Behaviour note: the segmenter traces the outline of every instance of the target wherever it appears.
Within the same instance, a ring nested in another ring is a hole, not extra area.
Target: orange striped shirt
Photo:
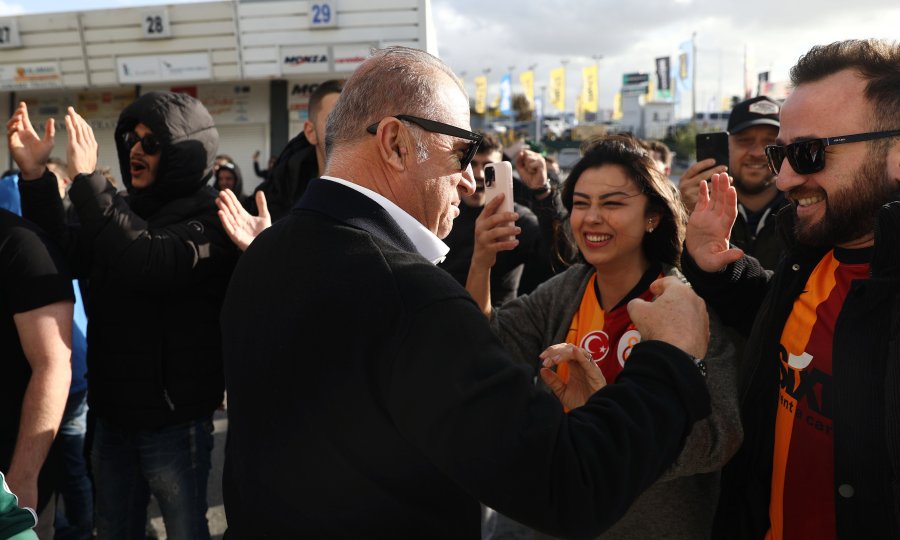
[[[770,508],[770,527],[766,540],[788,540],[802,538],[835,539],[835,505],[833,473],[834,461],[832,407],[832,353],[834,328],[852,281],[868,278],[870,264],[842,262],[838,258],[854,259],[850,250],[832,250],[821,260],[808,279],[803,293],[798,296],[783,330],[780,343],[780,385],[776,418]]]

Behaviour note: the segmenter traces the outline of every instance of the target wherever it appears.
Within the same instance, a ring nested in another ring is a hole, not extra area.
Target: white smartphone
[[[513,194],[512,167],[510,162],[506,161],[501,162],[486,164],[484,168],[485,185],[486,205],[501,193],[505,196],[497,212],[513,212]],[[499,240],[511,240],[515,237],[511,236]]]
[[[505,161],[485,165],[484,169],[486,204],[502,193],[506,196],[497,212],[513,212],[513,201],[512,168],[511,164]]]

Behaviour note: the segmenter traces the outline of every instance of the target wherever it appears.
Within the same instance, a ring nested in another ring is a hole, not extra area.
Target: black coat
[[[181,94],[153,93],[144,96],[123,111],[116,131],[123,174],[131,196],[123,197],[99,174],[76,176],[69,193],[81,225],[77,230],[66,228],[54,176],[48,172],[39,180],[20,183],[23,213],[41,225],[68,252],[77,276],[90,279],[88,342],[89,400],[91,411],[108,422],[135,429],[154,429],[208,416],[221,403],[224,388],[218,319],[222,299],[238,253],[224,232],[216,214],[215,191],[208,185],[218,138],[208,113],[198,101]],[[139,122],[146,124],[162,142],[162,156],[155,181],[145,190],[133,189],[128,168],[128,151],[120,136]]]
[[[273,222],[277,221],[285,216],[302,196],[305,191],[310,180],[318,177],[318,165],[315,146],[311,145],[302,131],[288,143],[277,159],[275,164],[269,169],[265,180],[259,185],[255,191],[264,191],[268,208]],[[251,214],[259,215],[254,196],[249,197],[244,205]]]
[[[611,525],[676,456],[693,421],[709,413],[709,398],[702,378],[685,353],[659,341],[637,345],[617,383],[601,390],[584,406],[566,415],[555,397],[535,388],[530,370],[514,363],[490,330],[488,322],[463,287],[416,252],[408,238],[382,207],[354,190],[326,180],[313,180],[295,211],[259,236],[241,258],[229,287],[222,315],[230,426],[223,485],[230,538],[480,538],[480,501],[539,529],[572,535],[591,535]]]

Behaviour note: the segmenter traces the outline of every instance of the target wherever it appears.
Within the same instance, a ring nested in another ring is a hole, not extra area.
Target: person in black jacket
[[[259,235],[241,257],[228,290],[222,316],[230,425],[223,482],[229,538],[480,538],[480,501],[543,530],[576,536],[594,534],[610,524],[673,461],[694,421],[709,414],[709,397],[701,373],[689,357],[705,355],[708,331],[705,306],[687,287],[671,278],[655,283],[655,302],[634,301],[630,314],[648,340],[635,346],[618,380],[590,397],[575,384],[561,389],[565,401],[574,392],[588,402],[566,414],[557,398],[534,388],[531,370],[516,365],[491,332],[488,323],[464,288],[433,264],[448,251],[439,238],[448,235],[462,195],[475,191],[470,164],[480,138],[469,130],[469,103],[461,83],[443,62],[421,50],[392,47],[375,52],[349,78],[327,126],[328,164],[323,178],[313,180],[293,212]],[[527,474],[557,460],[565,465],[548,474]],[[594,365],[578,354],[573,372]]]
[[[219,138],[211,117],[199,101],[184,94],[152,91],[122,110],[115,132],[121,173],[129,195],[124,198],[96,171],[97,145],[90,127],[71,107],[67,112],[69,193],[79,217],[80,229],[70,231],[65,224],[55,179],[45,166],[53,144],[54,120],[48,119],[44,139],[40,139],[31,125],[25,103],[20,104],[8,125],[11,152],[22,171],[21,189],[23,214],[42,226],[66,250],[78,275],[89,278],[88,329],[89,404],[97,420],[92,456],[96,493],[96,525],[99,538],[143,537],[149,491],[158,499],[169,536],[181,538],[208,538],[206,489],[212,443],[212,413],[223,400],[221,341],[218,320],[223,294],[238,254],[217,221],[214,190],[208,185]]]
[[[303,131],[292,139],[270,166],[264,181],[255,189],[256,197],[244,205],[251,214],[262,215],[262,207],[258,198],[260,192],[265,197],[264,203],[272,221],[277,221],[286,215],[303,194],[310,179],[321,175],[325,167],[325,151],[324,142],[326,121],[340,94],[344,80],[328,80],[318,85],[310,97],[308,107],[309,118],[304,123]]]
[[[778,232],[775,217],[776,213],[789,204],[775,184],[775,176],[766,165],[765,146],[775,143],[779,127],[779,113],[781,106],[777,101],[765,96],[758,96],[736,104],[730,114],[727,128],[729,164],[716,164],[712,158],[695,163],[686,170],[679,181],[678,187],[688,212],[692,211],[696,203],[700,181],[709,179],[712,174],[728,171],[732,178],[738,201],[738,214],[730,238],[732,244],[757,259],[765,269],[774,270],[784,251],[784,244]]]
[[[325,167],[325,127],[327,119],[337,100],[343,86],[343,80],[331,80],[320,83],[309,99],[309,119],[304,124],[304,130],[289,142],[270,171],[269,178],[257,187],[254,196],[243,201],[228,190],[221,191],[216,202],[223,227],[236,246],[243,252],[259,233],[286,215],[303,194],[310,180],[322,174]]]
[[[721,314],[724,322],[749,335],[738,377],[745,442],[723,473],[722,493],[716,520],[716,538],[778,539],[809,538],[900,538],[900,288],[900,43],[875,40],[852,40],[813,47],[790,71],[794,89],[783,105],[777,143],[765,148],[769,164],[790,205],[777,215],[788,249],[773,275],[737,248],[729,249],[728,232],[737,214],[736,194],[726,175],[713,175],[711,195],[704,182],[688,227],[683,271],[698,292]]]

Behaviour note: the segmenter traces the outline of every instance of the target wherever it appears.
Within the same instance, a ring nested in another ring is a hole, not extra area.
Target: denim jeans
[[[62,498],[65,510],[64,514],[58,510],[55,522],[55,540],[88,540],[92,537],[93,523],[93,496],[91,482],[88,475],[84,452],[85,436],[87,429],[87,415],[86,390],[69,395],[58,435],[54,443],[59,449],[62,461],[62,468],[57,491]]]
[[[126,430],[109,424],[98,418],[92,453],[93,472],[96,490],[95,511],[98,540],[144,539],[149,493],[153,494],[159,503],[166,529],[167,537],[173,540],[210,540],[207,518],[207,486],[213,442],[212,415],[202,419],[157,430]]]

